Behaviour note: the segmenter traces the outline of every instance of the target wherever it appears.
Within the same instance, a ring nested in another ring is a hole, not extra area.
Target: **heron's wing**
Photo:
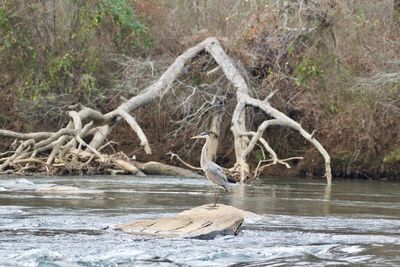
[[[207,177],[214,183],[222,187],[226,190],[230,190],[227,188],[229,188],[228,181],[226,175],[225,175],[223,170],[220,166],[213,162],[209,162],[205,167],[204,170]]]

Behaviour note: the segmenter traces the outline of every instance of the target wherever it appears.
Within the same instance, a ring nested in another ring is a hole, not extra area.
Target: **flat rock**
[[[218,204],[216,208],[210,209],[211,205],[208,204],[184,211],[174,216],[151,220],[144,220],[136,221],[125,224],[117,225],[116,228],[128,234],[164,237],[179,237],[186,238],[209,239],[222,235],[237,235],[245,218],[253,213],[241,210],[234,207],[221,204]]]

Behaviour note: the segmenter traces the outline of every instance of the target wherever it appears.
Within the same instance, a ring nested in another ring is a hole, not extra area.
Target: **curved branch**
[[[43,139],[51,137],[54,133],[52,132],[45,132],[27,133],[21,133],[8,130],[4,130],[0,129],[0,136],[3,136],[17,139],[21,140],[34,139],[34,140]]]
[[[170,155],[171,159],[175,158],[182,163],[182,164],[191,169],[199,171],[203,171],[202,168],[198,167],[196,167],[186,162],[182,159],[181,160],[180,156],[170,151],[170,152],[167,153],[167,155]]]
[[[112,128],[108,125],[104,125],[106,126],[102,126],[95,128],[94,136],[89,144],[92,147],[96,149],[100,147],[104,142],[111,129]]]
[[[151,150],[149,145],[148,140],[146,136],[141,128],[134,118],[129,114],[126,112],[122,110],[120,110],[119,113],[120,116],[129,124],[133,131],[135,131],[137,135],[140,140],[140,144],[144,149],[146,153],[147,154],[151,154]]]

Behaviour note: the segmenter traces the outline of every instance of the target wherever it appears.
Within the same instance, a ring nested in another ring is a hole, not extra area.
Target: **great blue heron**
[[[229,191],[229,187],[227,178],[224,173],[223,168],[218,165],[210,160],[207,159],[207,151],[209,143],[209,135],[206,131],[200,134],[200,135],[192,137],[192,139],[207,139],[202,149],[200,163],[201,167],[205,174],[208,179],[213,183],[215,196],[214,207],[215,207],[218,199],[219,193],[218,186],[222,187],[225,191]]]

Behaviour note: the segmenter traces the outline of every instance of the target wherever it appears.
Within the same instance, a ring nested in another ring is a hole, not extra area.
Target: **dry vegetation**
[[[315,134],[331,155],[333,176],[374,178],[400,175],[400,9],[393,0],[351,1],[324,0],[320,1],[295,0],[291,1],[246,1],[232,0],[210,1],[182,0],[116,1],[129,4],[135,12],[139,28],[130,28],[115,13],[107,14],[107,5],[94,5],[108,0],[81,2],[80,9],[66,1],[52,7],[53,1],[41,0],[25,6],[19,1],[1,3],[0,21],[2,34],[1,45],[1,60],[12,64],[2,64],[0,90],[4,91],[0,113],[0,127],[20,131],[50,129],[66,122],[66,106],[79,102],[104,112],[119,106],[120,97],[130,98],[157,79],[180,52],[209,36],[216,36],[236,62],[255,96],[263,99],[273,91],[278,90],[271,103]],[[170,93],[159,99],[158,103],[139,110],[135,115],[147,136],[154,154],[149,156],[139,149],[137,137],[126,128],[113,133],[118,143],[105,149],[122,150],[129,156],[136,155],[137,159],[169,161],[167,153],[171,150],[192,162],[197,162],[199,147],[188,141],[188,137],[208,128],[213,114],[218,110],[220,101],[226,101],[221,127],[222,137],[216,162],[226,166],[235,162],[229,116],[233,113],[235,103],[231,101],[234,93],[220,71],[207,76],[214,63],[208,56],[199,56],[192,61],[184,74],[171,86]],[[281,167],[266,168],[264,172],[276,174],[307,175],[321,175],[324,171],[319,153],[293,131],[276,127],[268,129],[266,139],[282,158],[303,155],[305,160],[293,162],[294,168],[287,170]],[[253,111],[247,113],[250,128],[255,129],[263,119],[260,113]],[[260,150],[252,153],[249,162],[255,166],[264,153]],[[7,24],[19,26],[10,33]],[[0,141],[5,148],[12,140],[4,140]],[[31,9],[41,11],[30,17]],[[223,99],[212,98],[215,94],[222,95]],[[93,4],[98,12],[93,14]]]

